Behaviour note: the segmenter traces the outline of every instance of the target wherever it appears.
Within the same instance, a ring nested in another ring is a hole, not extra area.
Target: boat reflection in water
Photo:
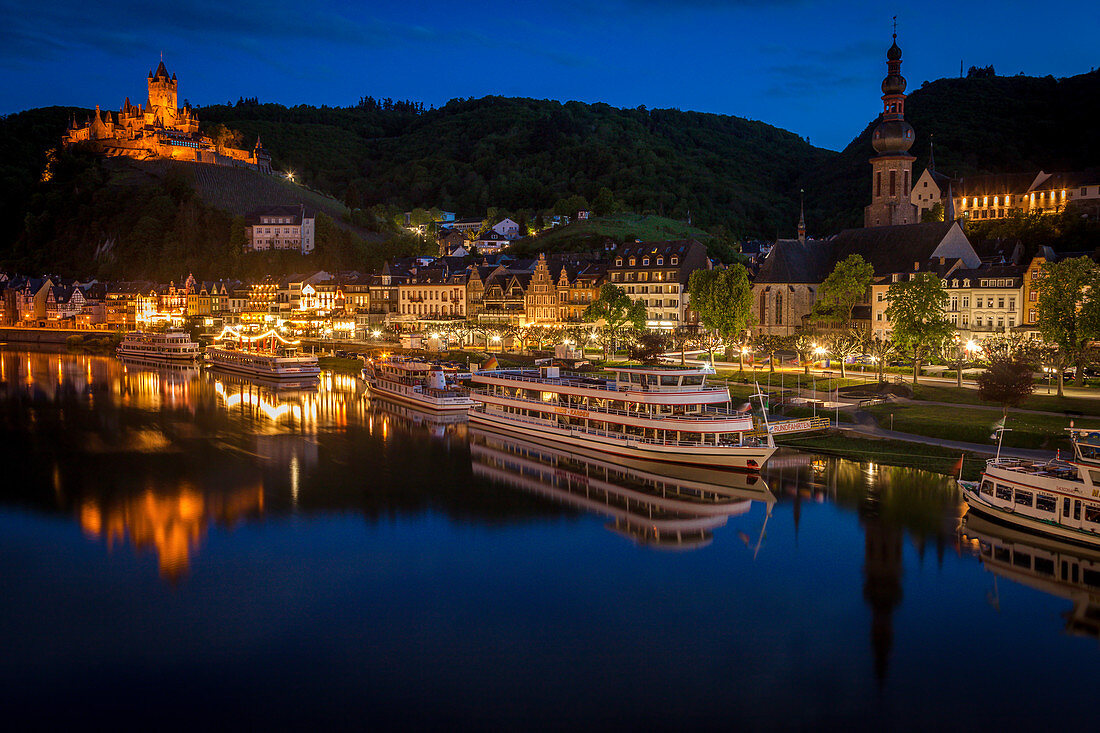
[[[370,396],[371,429],[375,418],[382,420],[387,431],[391,425],[410,431],[425,431],[435,438],[455,437],[465,439],[467,433],[468,417],[465,411],[438,412],[423,410],[404,403],[386,398],[383,393],[375,393]]]
[[[968,513],[960,532],[960,543],[978,555],[983,566],[997,577],[1002,577],[1050,595],[1070,600],[1073,608],[1063,614],[1068,634],[1100,639],[1100,551],[1021,531],[988,520],[974,513]]]
[[[625,459],[622,464],[612,462],[598,452],[575,452],[521,440],[474,426],[469,429],[473,474],[611,519],[608,528],[641,544],[667,549],[694,549],[711,543],[714,530],[725,525],[729,517],[747,514],[754,500],[764,503],[769,511],[775,500],[759,474],[666,464],[638,459]]]

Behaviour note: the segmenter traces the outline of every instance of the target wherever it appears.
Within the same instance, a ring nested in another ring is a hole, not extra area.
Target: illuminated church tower
[[[888,74],[881,85],[884,108],[879,124],[874,129],[872,143],[878,155],[872,158],[872,203],[865,208],[865,227],[887,226],[917,223],[917,209],[910,201],[910,191],[912,183],[912,164],[915,159],[908,152],[914,141],[914,129],[904,118],[906,80],[900,73],[902,53],[896,42],[896,30],[895,26],[894,41],[887,53]]]

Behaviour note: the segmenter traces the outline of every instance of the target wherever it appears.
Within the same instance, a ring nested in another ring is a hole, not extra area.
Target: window
[[[1015,310],[1015,298],[1011,296],[1008,300],[1008,306],[1009,310]]]
[[[889,179],[889,196],[896,196],[897,180],[897,171],[891,169]]]
[[[1029,309],[1029,314],[1028,319],[1031,324],[1037,323],[1037,309]]]
[[[986,480],[981,484],[980,492],[988,496],[993,496],[993,486],[992,481]]]
[[[997,300],[997,307],[1002,310],[1005,306],[1005,301],[1004,297],[999,297]]]
[[[1015,492],[1015,503],[1022,506],[1032,507],[1033,502],[1033,494],[1030,492],[1017,489]]]
[[[673,255],[670,259],[670,264],[673,265],[677,265],[678,263],[678,257]]]
[[[1096,523],[1100,523],[1100,507],[1090,505],[1086,505],[1085,510],[1085,521]]]
[[[1013,499],[1013,489],[1010,487],[998,484],[996,487],[996,497],[999,499],[1011,502]]]
[[[1055,497],[1047,495],[1039,494],[1035,500],[1035,508],[1042,511],[1051,512],[1055,512],[1057,507],[1057,501]]]
[[[663,257],[659,255],[656,259],[656,265],[660,266],[663,265]]]
[[[1037,302],[1037,298],[1038,294],[1037,291],[1033,290],[1029,292],[1029,301],[1032,302]]]
[[[623,262],[621,258],[617,258],[615,262],[616,267],[621,267]]]
[[[643,257],[642,264],[644,266],[649,266],[650,261],[648,257],[644,258]]]
[[[970,280],[968,279],[964,279],[963,282],[963,287],[968,288],[970,287]]]
[[[882,190],[881,171],[877,171],[875,175],[875,185],[876,191],[875,195],[877,197],[882,195]]]
[[[634,266],[636,265],[636,259],[632,257],[632,258],[629,259],[629,265],[633,267]]]
[[[782,305],[783,297],[782,292],[777,292],[775,296],[775,314],[774,323],[777,325],[782,325],[783,321]]]

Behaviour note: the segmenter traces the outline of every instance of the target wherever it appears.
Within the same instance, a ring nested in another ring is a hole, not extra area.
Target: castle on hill
[[[259,139],[250,151],[219,145],[211,138],[199,133],[199,121],[190,108],[177,106],[178,83],[175,74],[169,75],[162,60],[154,72],[150,72],[147,79],[148,97],[145,105],[132,105],[128,96],[116,117],[110,111],[102,112],[97,105],[93,116],[80,126],[73,117],[61,143],[66,147],[82,144],[106,156],[121,156],[144,160],[167,159],[232,166],[247,167],[266,173],[271,173],[271,157],[263,148]]]

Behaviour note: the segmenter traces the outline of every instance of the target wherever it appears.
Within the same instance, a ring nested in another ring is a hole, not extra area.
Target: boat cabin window
[[[1055,497],[1047,495],[1040,494],[1036,497],[1035,504],[1036,509],[1048,512],[1055,512],[1057,508],[1057,501]]]
[[[662,386],[678,386],[679,377],[678,376],[662,375],[660,378]]]
[[[1082,578],[1084,584],[1096,588],[1100,588],[1100,572],[1088,569],[1083,569]]]
[[[1034,570],[1038,573],[1049,576],[1054,576],[1055,572],[1055,565],[1054,561],[1048,558],[1036,557],[1034,560]]]
[[[704,375],[687,375],[683,377],[682,385],[686,386],[701,386],[704,382]]]
[[[1031,555],[1017,550],[1014,554],[1012,564],[1018,567],[1026,568],[1030,568],[1031,564]]]
[[[1022,506],[1032,507],[1033,502],[1033,494],[1030,492],[1017,489],[1015,492],[1015,503]]]
[[[991,481],[985,480],[981,485],[980,489],[981,493],[989,496],[993,496],[993,485]]]
[[[1085,520],[1089,522],[1100,524],[1100,506],[1085,505]]]
[[[996,487],[996,495],[998,499],[1000,499],[1011,502],[1013,499],[1013,489],[1010,487],[998,484]]]

